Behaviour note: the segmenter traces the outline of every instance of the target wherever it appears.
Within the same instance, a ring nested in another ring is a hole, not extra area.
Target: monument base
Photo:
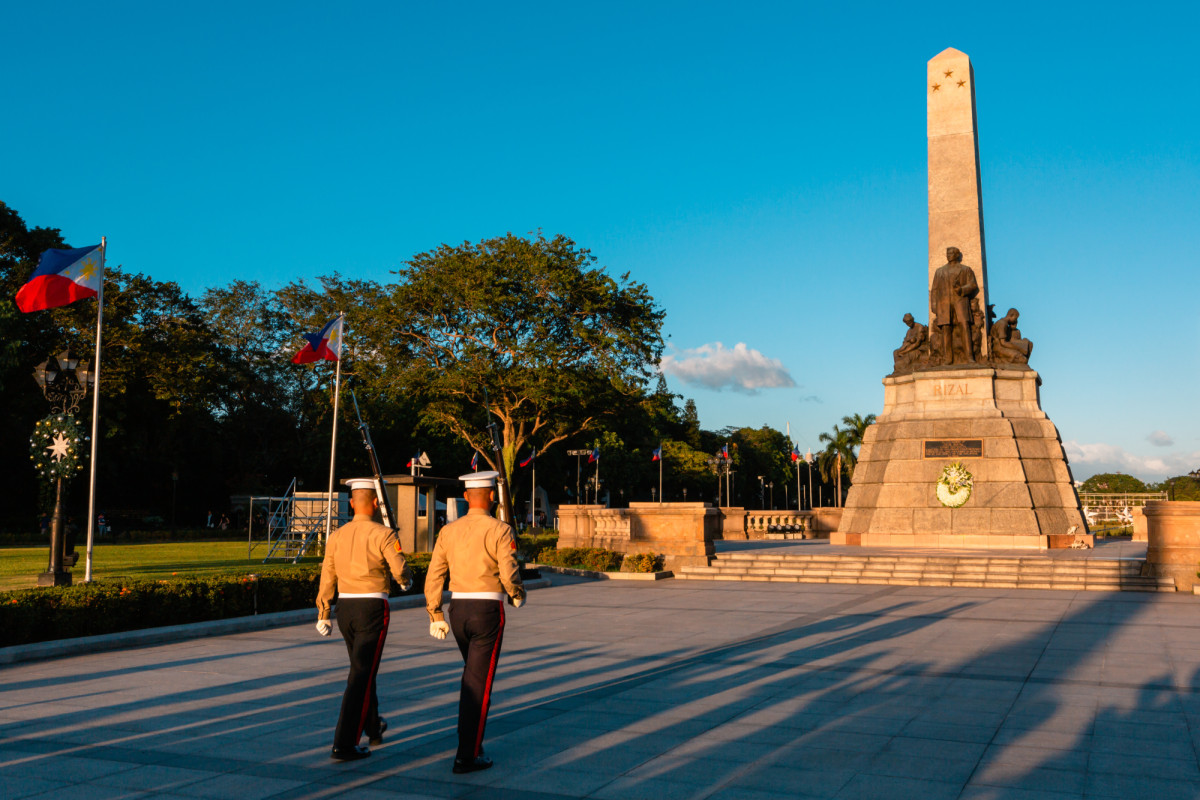
[[[885,410],[866,431],[839,528],[830,538],[831,544],[955,548],[1040,549],[1071,546],[1078,541],[1091,545],[1086,523],[1057,430],[1040,407],[1038,374],[1030,369],[1001,369],[979,366],[922,372],[885,378]],[[946,471],[953,463],[961,466],[964,472]]]

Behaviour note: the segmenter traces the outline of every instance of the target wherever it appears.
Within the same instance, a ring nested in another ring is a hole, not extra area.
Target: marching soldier
[[[430,618],[430,635],[442,641],[451,629],[465,663],[461,683],[458,728],[458,747],[453,766],[453,773],[461,774],[489,768],[493,764],[481,751],[492,686],[501,646],[505,622],[504,599],[519,609],[526,597],[515,555],[516,543],[513,528],[491,516],[491,508],[496,499],[496,471],[484,471],[461,476],[469,509],[468,514],[442,529],[435,544],[425,584],[426,603]],[[442,594],[447,572],[452,597],[449,624],[443,619]]]
[[[404,591],[412,586],[412,576],[394,532],[373,519],[379,504],[373,479],[348,480],[354,519],[330,535],[323,563],[317,602],[318,614],[317,630],[323,637],[331,634],[330,603],[337,590],[337,623],[349,652],[350,668],[335,734],[331,757],[336,760],[349,761],[369,757],[370,749],[357,743],[365,730],[371,745],[380,745],[388,723],[379,715],[375,680],[389,624],[389,570]]]

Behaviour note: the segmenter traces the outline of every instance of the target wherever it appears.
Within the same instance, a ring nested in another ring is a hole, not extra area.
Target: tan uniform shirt
[[[471,509],[465,517],[447,525],[440,531],[433,551],[425,585],[426,606],[432,622],[443,621],[442,596],[446,574],[450,575],[450,592],[456,593],[494,592],[505,593],[514,598],[525,597],[516,557],[516,544],[513,529],[481,509]]]
[[[403,555],[400,543],[391,529],[375,522],[368,516],[356,514],[353,520],[340,528],[330,536],[323,562],[317,604],[319,621],[330,619],[330,606],[335,590],[343,594],[360,594],[389,593],[388,570],[402,586],[411,583],[412,577]]]

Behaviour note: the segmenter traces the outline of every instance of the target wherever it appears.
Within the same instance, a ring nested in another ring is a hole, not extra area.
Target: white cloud
[[[1073,440],[1064,442],[1064,447],[1075,478],[1081,480],[1098,473],[1119,472],[1137,477],[1144,480],[1154,481],[1186,473],[1200,465],[1200,450],[1190,453],[1178,452],[1155,456],[1142,456],[1131,453],[1118,446],[1102,443],[1080,443]]]
[[[740,342],[731,349],[726,349],[721,342],[716,342],[664,356],[661,362],[661,368],[664,373],[675,376],[685,383],[703,386],[718,391],[727,388],[746,394],[757,394],[760,389],[793,387],[797,385],[779,359],[770,358]]]
[[[1175,443],[1171,436],[1164,431],[1160,430],[1155,430],[1146,436],[1146,440],[1155,446],[1162,447],[1172,446]]]

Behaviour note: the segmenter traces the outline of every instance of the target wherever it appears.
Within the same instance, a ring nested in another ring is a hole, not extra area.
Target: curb
[[[608,580],[655,581],[674,578],[672,570],[647,573],[602,572],[531,563],[526,566],[544,571],[579,577]]]
[[[53,659],[67,656],[177,642],[200,638],[261,630],[315,621],[315,606],[288,611],[145,629],[12,646],[0,648],[0,665]],[[389,599],[391,610],[425,607],[424,595],[408,595]],[[548,578],[540,578],[523,583],[527,591],[551,586]]]

